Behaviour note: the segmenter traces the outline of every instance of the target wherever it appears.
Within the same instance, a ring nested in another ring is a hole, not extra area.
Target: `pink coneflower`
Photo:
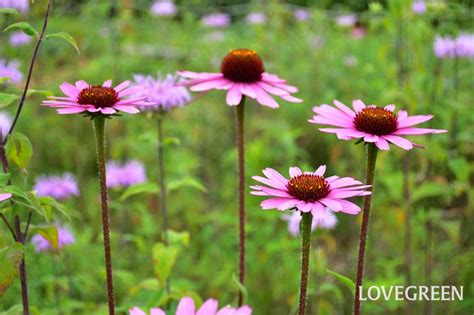
[[[75,243],[75,237],[68,228],[62,227],[58,223],[57,227],[58,239],[58,250],[65,246],[70,245]],[[38,252],[49,251],[53,249],[49,241],[39,234],[36,234],[32,237],[31,242],[35,248],[35,251]]]
[[[267,16],[264,13],[260,12],[251,12],[246,16],[246,20],[247,24],[254,25],[259,25],[266,24],[267,20]]]
[[[311,16],[311,14],[308,10],[304,9],[297,9],[293,12],[295,19],[301,22],[304,22],[309,20]]]
[[[56,111],[60,114],[69,114],[84,113],[94,117],[98,115],[113,115],[119,112],[124,112],[134,114],[140,112],[136,107],[151,105],[143,101],[146,97],[138,97],[132,96],[140,89],[136,86],[128,88],[130,81],[125,81],[113,88],[112,85],[112,80],[105,81],[102,85],[89,85],[86,81],[80,80],[73,85],[66,82],[60,85],[60,89],[67,97],[48,97],[52,100],[43,101],[42,105],[55,108],[60,108]]]
[[[197,311],[193,299],[190,297],[183,297],[180,301],[177,308],[175,315],[252,315],[252,310],[249,306],[245,305],[239,308],[234,308],[227,306],[219,310],[218,309],[218,301],[213,299],[209,299],[203,303],[201,307]],[[138,307],[135,307],[129,310],[129,315],[148,315]],[[152,308],[150,311],[150,315],[165,315],[164,311],[159,308]]]
[[[18,32],[14,32],[10,35],[9,42],[12,47],[16,47],[24,45],[29,43],[32,41],[32,37],[25,34],[21,31],[16,31]]]
[[[148,75],[142,75],[134,75],[134,82],[139,89],[135,96],[140,97],[146,97],[145,100],[153,105],[149,106],[145,106],[140,110],[167,111],[177,107],[181,107],[191,101],[191,96],[186,87],[176,85],[177,81],[177,76],[170,74],[163,76],[158,75],[156,78]]]
[[[106,168],[107,176],[106,183],[108,188],[115,188],[126,187],[137,184],[145,182],[147,179],[145,171],[144,165],[138,161],[132,160],[122,164],[116,161],[108,161]]]
[[[327,211],[318,213],[319,218],[314,217],[311,226],[312,231],[319,227],[325,229],[332,229],[337,223],[337,218],[333,212],[327,209],[325,210]],[[288,222],[288,229],[291,235],[295,237],[300,235],[300,225],[302,218],[300,212],[295,211],[291,214],[287,215],[282,215],[282,219]]]
[[[213,13],[215,14],[211,14],[203,16],[201,20],[202,24],[207,27],[220,28],[224,28],[229,26],[231,22],[231,19],[229,15],[225,13]]]
[[[8,62],[8,61],[4,59],[0,59],[0,78],[4,78],[5,76],[9,80],[5,83],[17,84],[21,83],[23,76],[23,75],[19,69],[19,62],[15,60]]]
[[[10,193],[0,193],[0,202],[4,201],[11,198],[12,196],[12,194]]]
[[[177,10],[175,3],[171,0],[161,0],[153,3],[151,10],[152,14],[156,16],[172,16],[176,14]]]
[[[5,112],[0,112],[0,140],[4,140],[9,131],[13,121],[12,117],[7,113]]]
[[[327,178],[323,177],[327,166],[322,165],[314,172],[303,172],[297,167],[291,167],[289,172],[290,176],[289,180],[284,177],[274,169],[268,168],[264,169],[263,174],[267,177],[255,176],[251,178],[268,186],[250,186],[254,190],[250,193],[255,195],[272,197],[260,203],[263,210],[276,209],[281,211],[292,209],[299,210],[304,213],[311,213],[316,219],[327,213],[326,207],[335,212],[342,212],[355,215],[361,211],[360,207],[353,203],[344,199],[351,197],[369,195],[371,192],[364,190],[369,187],[361,182],[349,177],[332,176]]]
[[[76,178],[72,175],[68,173],[58,176],[41,176],[36,179],[36,183],[33,189],[35,190],[38,196],[50,196],[56,199],[63,200],[80,194]]]
[[[360,139],[366,142],[373,143],[381,150],[389,150],[389,142],[398,146],[406,150],[410,150],[415,146],[419,146],[401,136],[444,133],[448,131],[444,130],[421,128],[415,128],[412,126],[428,121],[434,117],[431,115],[424,115],[408,116],[407,111],[401,110],[396,114],[394,113],[395,105],[388,105],[383,108],[373,105],[367,106],[360,100],[354,100],[353,105],[354,111],[339,101],[334,100],[334,104],[336,108],[325,104],[320,106],[316,106],[312,109],[316,114],[313,118],[309,120],[310,123],[333,126],[339,128],[321,128],[320,131],[328,133],[335,133],[339,139],[344,140]]]
[[[213,89],[220,90],[227,90],[227,104],[232,106],[240,103],[244,95],[257,100],[260,104],[274,108],[280,107],[270,94],[276,95],[289,102],[302,102],[302,100],[292,96],[291,93],[295,93],[299,90],[296,87],[286,84],[286,80],[281,79],[277,75],[271,74],[265,72],[263,62],[254,50],[246,49],[234,49],[229,52],[221,62],[221,73],[199,73],[187,71],[179,71],[178,74],[191,80],[182,82],[185,85],[191,86],[191,91],[205,91]]]

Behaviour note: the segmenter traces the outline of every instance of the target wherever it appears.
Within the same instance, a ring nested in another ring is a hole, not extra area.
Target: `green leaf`
[[[72,46],[74,47],[78,55],[79,53],[80,55],[80,51],[76,41],[75,40],[71,35],[65,32],[61,32],[57,33],[51,34],[45,36],[46,39],[57,38],[64,40]]]
[[[10,173],[0,173],[0,186],[4,186],[7,185],[8,181],[10,177]]]
[[[16,10],[12,8],[0,8],[0,13],[7,14],[11,14],[16,16],[17,17],[19,16],[19,12]]]
[[[70,218],[66,207],[55,199],[51,197],[47,196],[48,197],[38,197],[38,199],[42,207],[56,210],[69,219]],[[51,212],[51,210],[48,211]]]
[[[179,248],[175,246],[171,245],[172,246],[166,246],[162,243],[156,243],[153,248],[153,261],[155,274],[159,281],[163,284],[165,283],[171,273],[171,272],[176,261],[179,250]]]
[[[195,188],[203,192],[207,192],[207,190],[204,185],[200,183],[197,179],[190,177],[180,178],[182,179],[173,180],[169,181],[167,189],[170,191],[176,190],[183,187],[190,187]]]
[[[28,208],[36,212],[47,221],[49,221],[51,216],[51,210],[47,208],[43,207],[43,206],[37,196],[33,193],[29,191],[24,191],[20,188],[16,186],[11,185],[4,187],[4,191],[8,193],[12,193],[16,205],[18,204]]]
[[[6,82],[10,81],[10,77],[4,76],[5,77],[0,77],[0,84],[2,84]]]
[[[46,239],[54,250],[59,250],[59,244],[57,227],[55,226],[45,226],[43,227],[32,227],[30,231],[33,234],[37,234],[41,235],[44,239]]]
[[[235,273],[233,273],[232,276],[232,282],[236,285],[237,289],[241,292],[244,298],[244,300],[246,300],[248,296],[248,292],[246,288],[239,280]]]
[[[9,25],[6,29],[5,27],[4,32],[15,29],[19,29],[25,33],[26,35],[33,36],[37,36],[39,35],[37,31],[28,23],[23,21],[24,22],[19,22]]]
[[[186,231],[184,232],[179,232],[171,230],[168,230],[167,233],[168,239],[170,244],[175,245],[181,245],[185,247],[188,247],[190,242],[190,233]]]
[[[432,198],[440,196],[445,196],[445,195],[450,192],[448,191],[446,186],[438,183],[430,182],[425,182],[416,188],[413,193],[411,202],[414,203],[422,200],[428,198]]]
[[[20,96],[15,94],[0,93],[0,108],[8,106],[12,103],[20,98]]]
[[[23,257],[23,246],[20,242],[16,242],[11,245],[1,250],[0,251],[0,296],[10,287],[14,279],[18,273],[19,267]]]
[[[133,185],[127,188],[120,197],[119,200],[122,202],[133,196],[140,194],[146,193],[150,193],[152,194],[157,193],[160,191],[158,186],[154,183],[146,182],[145,183],[141,183],[139,184]]]
[[[326,269],[326,272],[332,275],[342,284],[350,290],[351,294],[354,294],[355,290],[355,283],[349,278],[336,272]]]
[[[31,159],[33,154],[33,150],[32,145],[28,137],[22,134],[18,133],[14,133],[9,136],[6,148],[7,154],[7,158],[16,165],[22,170],[25,170]]]

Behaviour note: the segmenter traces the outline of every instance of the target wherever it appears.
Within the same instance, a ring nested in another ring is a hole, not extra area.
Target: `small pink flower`
[[[244,95],[256,100],[262,105],[277,109],[279,105],[270,94],[275,95],[289,102],[299,103],[303,101],[291,95],[299,90],[296,87],[286,84],[286,81],[273,74],[265,73],[263,62],[255,51],[248,49],[234,49],[229,52],[221,62],[221,73],[199,73],[187,71],[179,71],[178,74],[189,79],[180,84],[191,86],[190,91],[227,90],[226,103],[231,106],[238,105],[241,101]]]
[[[255,195],[272,197],[260,203],[263,210],[276,209],[282,211],[290,209],[295,209],[305,212],[311,212],[314,217],[318,219],[324,216],[327,212],[326,207],[335,212],[343,212],[355,215],[361,211],[360,207],[353,203],[346,200],[348,198],[358,196],[370,195],[372,192],[364,190],[371,186],[365,185],[361,185],[361,182],[349,177],[332,176],[327,178],[323,177],[326,169],[326,165],[322,165],[314,172],[303,172],[297,167],[291,167],[289,173],[291,178],[288,180],[275,170],[270,168],[263,169],[263,174],[267,177],[253,176],[253,179],[268,186],[250,186],[254,190],[250,193]]]
[[[112,80],[105,81],[102,85],[90,85],[85,81],[76,81],[75,85],[65,82],[60,85],[60,89],[67,97],[50,97],[51,100],[43,101],[42,104],[49,107],[60,108],[56,111],[60,114],[68,114],[85,113],[92,116],[101,115],[113,115],[119,112],[124,112],[134,114],[140,112],[136,107],[151,105],[143,100],[147,97],[138,97],[135,95],[140,88],[136,86],[128,88],[130,81],[125,81],[113,88],[112,85]]]
[[[334,107],[325,104],[320,106],[316,106],[312,109],[316,114],[309,122],[315,124],[327,125],[336,127],[338,128],[321,128],[320,131],[328,133],[335,133],[339,139],[343,140],[362,139],[366,142],[373,143],[381,150],[389,150],[389,142],[398,146],[406,150],[410,150],[415,146],[419,146],[401,136],[445,133],[447,130],[420,128],[415,128],[412,126],[428,121],[434,117],[431,115],[424,115],[408,116],[407,111],[401,110],[396,114],[394,113],[395,105],[388,105],[383,108],[373,105],[367,106],[360,100],[354,100],[353,105],[354,111],[339,101],[334,100]]]

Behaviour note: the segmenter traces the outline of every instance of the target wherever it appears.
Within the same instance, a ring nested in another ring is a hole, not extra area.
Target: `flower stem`
[[[236,141],[238,153],[238,196],[239,230],[239,282],[244,286],[245,278],[245,170],[244,147],[244,126],[245,98],[243,95],[241,102],[236,108],[235,122],[236,128]],[[238,298],[238,304],[240,307],[243,303],[243,292],[239,289]]]
[[[110,245],[110,223],[106,181],[106,169],[105,146],[105,117],[100,116],[93,119],[97,148],[97,154],[99,173],[99,181],[101,201],[102,219],[104,245],[105,257],[106,279],[109,314],[114,315],[115,313],[113,281],[111,252]]]
[[[301,212],[302,218],[300,228],[302,240],[301,247],[301,252],[302,256],[301,267],[300,293],[299,304],[299,315],[306,315],[306,307],[307,289],[308,279],[309,263],[310,249],[311,227],[313,217],[311,213],[305,213]]]
[[[23,315],[30,315],[29,306],[28,291],[27,276],[26,267],[25,256],[23,255],[20,265],[20,278],[22,295],[23,311]],[[21,229],[19,216],[17,214],[14,219],[15,221],[16,237],[17,241],[24,245],[25,241],[24,235]]]
[[[372,194],[365,196],[364,202],[362,223],[360,233],[359,250],[358,257],[357,276],[355,292],[354,309],[354,315],[360,315],[360,289],[363,283],[364,269],[364,263],[367,237],[370,214],[371,202],[372,198]],[[373,186],[375,170],[376,161],[378,150],[376,146],[371,143],[367,143],[367,161],[366,180],[366,184],[372,186],[368,189],[373,193]]]
[[[158,113],[157,118],[158,144],[158,157],[159,179],[160,194],[161,204],[162,226],[163,232],[163,242],[165,246],[169,246],[168,237],[168,233],[169,225],[168,221],[167,202],[166,184],[165,177],[164,154],[164,142],[163,123],[164,113]],[[166,282],[166,292],[170,294],[170,282],[169,277]]]

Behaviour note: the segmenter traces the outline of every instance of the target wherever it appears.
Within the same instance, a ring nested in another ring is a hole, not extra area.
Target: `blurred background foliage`
[[[437,34],[450,35],[474,31],[472,1],[439,2],[422,15],[413,14],[410,1],[283,1],[191,0],[176,1],[180,13],[172,19],[150,15],[151,1],[140,0],[102,1],[59,1],[55,2],[47,33],[67,32],[75,38],[81,51],[79,56],[64,42],[48,40],[42,48],[33,78],[32,88],[53,91],[58,96],[60,82],[82,79],[98,84],[112,77],[116,83],[138,74],[172,73],[182,69],[211,72],[218,71],[221,58],[232,48],[247,47],[259,51],[268,72],[278,74],[300,89],[298,96],[306,100],[301,104],[281,103],[281,108],[273,110],[249,102],[246,110],[247,184],[252,185],[251,177],[267,166],[285,172],[292,164],[310,170],[321,164],[328,164],[328,174],[342,174],[362,179],[365,171],[363,146],[337,140],[334,136],[318,132],[316,126],[305,123],[312,115],[311,107],[338,99],[347,104],[358,97],[370,104],[395,104],[413,114],[434,113],[432,127],[457,131],[443,135],[419,137],[418,142],[428,147],[407,152],[396,147],[380,154],[376,174],[376,185],[367,259],[367,284],[394,285],[405,283],[405,216],[410,216],[412,235],[411,283],[418,285],[427,284],[464,286],[464,302],[440,303],[383,301],[363,303],[366,314],[471,314],[474,310],[474,213],[472,206],[473,156],[473,59],[460,59],[457,71],[453,59],[437,59],[433,52],[433,40]],[[165,120],[165,133],[170,139],[165,155],[169,181],[176,183],[169,193],[170,223],[172,230],[189,233],[177,237],[179,253],[171,278],[177,296],[188,294],[217,298],[221,304],[235,303],[237,250],[236,171],[232,109],[225,104],[223,92],[211,92],[186,107],[168,114]],[[94,140],[90,121],[76,116],[58,116],[53,110],[40,107],[41,96],[33,96],[28,99],[17,130],[29,136],[34,148],[34,156],[26,177],[15,173],[15,179],[29,189],[38,175],[71,172],[79,179],[81,196],[66,202],[71,219],[57,218],[72,228],[77,240],[58,254],[36,253],[30,244],[26,249],[31,303],[45,314],[101,314],[106,312],[102,244]],[[120,310],[124,312],[134,305],[148,307],[163,303],[163,286],[154,270],[153,249],[161,234],[158,199],[154,194],[142,194],[118,201],[123,191],[110,191],[112,207],[112,240],[117,300]],[[260,198],[247,195],[248,249],[247,303],[253,307],[255,314],[293,314],[297,304],[300,259],[298,238],[293,238],[277,211],[262,212],[259,207]],[[351,314],[352,293],[325,271],[330,269],[354,279],[355,273],[360,216],[338,215],[339,223],[333,231],[318,230],[314,233],[309,291],[310,314]],[[108,156],[115,160],[137,159],[144,163],[150,182],[157,181],[155,120],[142,114],[114,119],[108,124]],[[21,69],[25,74],[32,49],[32,44],[15,49],[6,44],[8,34],[0,32],[0,57],[21,60]],[[222,29],[203,27],[199,19],[203,14],[224,11],[232,15],[232,26]],[[352,29],[336,25],[337,15],[356,13],[367,34],[361,38],[352,37]],[[46,1],[37,0],[28,14],[19,18],[39,28]],[[18,281],[1,298],[1,308],[7,310],[20,302],[20,287]],[[263,11],[268,17],[267,25],[248,25],[244,17],[251,11]],[[308,9],[312,15],[307,22],[295,21],[292,11],[300,7]],[[402,49],[406,83],[399,84],[397,50]],[[7,228],[0,228],[0,247],[8,241]],[[0,23],[5,26],[16,21],[14,16],[0,16]],[[12,93],[21,90],[17,85],[1,88]],[[408,161],[408,178],[403,176],[404,161]],[[402,45],[399,41],[398,25],[403,25]],[[454,79],[457,74],[460,84],[456,93]],[[451,120],[454,110],[459,113],[455,121]],[[5,110],[15,112],[13,105]]]

